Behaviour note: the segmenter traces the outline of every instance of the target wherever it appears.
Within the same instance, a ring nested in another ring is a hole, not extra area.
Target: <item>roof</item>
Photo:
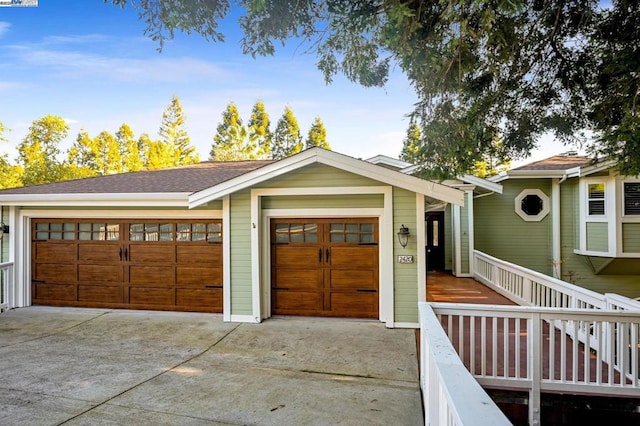
[[[509,172],[521,170],[547,170],[551,171],[560,170],[567,170],[572,168],[585,166],[593,162],[592,158],[586,156],[570,155],[563,154],[565,155],[558,155],[545,159],[531,163],[509,170]]]
[[[236,162],[203,162],[197,164],[166,169],[124,173],[31,186],[0,190],[0,196],[15,194],[63,194],[146,193],[193,193],[218,184],[273,162],[274,161],[238,161]]]

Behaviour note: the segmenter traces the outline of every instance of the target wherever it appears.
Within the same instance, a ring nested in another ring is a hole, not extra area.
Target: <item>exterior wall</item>
[[[553,273],[552,255],[551,213],[539,222],[526,222],[515,213],[515,199],[523,189],[541,189],[547,196],[551,197],[551,183],[549,179],[510,179],[503,182],[503,194],[496,194],[474,199],[474,244],[476,249],[496,257],[540,272],[549,275]]]
[[[622,236],[623,240],[622,243],[624,252],[633,253],[640,253],[640,223],[623,223],[622,226]]]
[[[284,175],[276,177],[260,184],[255,186],[255,188],[292,188],[297,187],[302,188],[325,187],[360,186],[377,186],[382,184],[380,182],[322,164],[314,164],[295,170]]]
[[[444,223],[445,227],[444,236],[445,234],[445,270],[453,270],[454,242],[453,236],[452,217],[452,205],[448,204],[445,209]]]
[[[609,240],[608,239],[608,223],[591,222],[587,222],[586,225],[586,242],[587,250],[591,251],[606,252],[608,251]]]
[[[231,301],[231,315],[252,315],[252,285],[251,242],[251,229],[250,190],[244,190],[231,195],[230,200],[230,252]]]
[[[611,258],[578,255],[573,251],[579,248],[580,205],[579,192],[579,180],[575,178],[566,180],[560,185],[561,201],[561,257],[562,279],[600,293],[615,293],[634,298],[640,296],[640,275],[599,275],[594,273],[610,263]]]
[[[370,195],[341,195],[317,197],[309,196],[294,196],[262,197],[262,209],[299,209],[306,208],[310,209],[325,208],[379,208],[383,207],[383,197],[380,193]]]
[[[403,249],[394,234],[394,280],[395,284],[394,295],[395,322],[418,323],[418,306],[417,269],[417,244],[416,231],[417,227],[416,218],[416,200],[415,193],[400,189],[393,188],[393,210],[394,220],[393,229],[398,230],[403,223],[412,232],[407,247]],[[397,255],[412,255],[415,263],[405,264],[397,263]]]

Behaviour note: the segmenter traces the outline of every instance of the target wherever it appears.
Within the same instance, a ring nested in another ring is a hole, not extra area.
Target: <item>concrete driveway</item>
[[[271,425],[333,424],[350,425],[406,425],[423,424],[418,378],[414,330],[388,330],[381,323],[328,319],[272,319],[257,325],[224,323],[219,316],[208,314],[40,307],[31,307],[0,313],[0,425],[107,425],[111,424],[196,425],[242,424]]]

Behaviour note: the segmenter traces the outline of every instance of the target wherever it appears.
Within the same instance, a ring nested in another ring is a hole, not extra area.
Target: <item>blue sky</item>
[[[254,59],[241,53],[239,30],[234,20],[222,27],[228,39],[223,43],[208,42],[196,35],[179,35],[158,53],[157,44],[143,35],[145,25],[130,6],[124,10],[99,0],[40,0],[38,7],[20,8],[0,7],[0,119],[11,131],[5,134],[10,143],[0,147],[13,160],[17,154],[15,147],[22,139],[32,121],[48,114],[63,116],[70,126],[69,136],[62,148],[67,149],[82,128],[94,136],[104,130],[115,133],[122,123],[129,124],[137,136],[145,132],[156,138],[162,114],[174,94],[180,98],[187,121],[187,130],[202,159],[207,159],[215,129],[227,104],[234,101],[246,123],[255,100],[262,99],[272,120],[272,131],[286,104],[292,109],[305,136],[315,116],[320,116],[326,126],[328,140],[334,150],[360,159],[380,154],[398,157],[408,124],[407,116],[417,98],[399,69],[395,69],[386,88],[364,88],[338,77],[328,86],[315,65],[315,57],[292,43],[272,57]],[[562,150],[561,146],[549,152],[553,154]],[[547,155],[539,152],[536,157]]]

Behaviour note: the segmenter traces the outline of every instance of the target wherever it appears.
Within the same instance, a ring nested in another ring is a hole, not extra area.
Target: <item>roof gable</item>
[[[241,190],[312,164],[323,164],[384,183],[428,196],[447,202],[459,205],[464,203],[463,192],[435,182],[424,180],[379,166],[338,153],[315,147],[279,161],[273,163],[193,194],[189,196],[189,206],[193,208]]]

